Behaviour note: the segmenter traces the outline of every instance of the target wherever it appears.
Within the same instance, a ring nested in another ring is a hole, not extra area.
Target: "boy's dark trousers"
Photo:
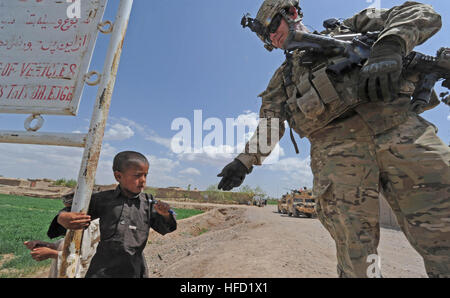
[[[146,263],[142,252],[137,252],[132,255],[126,252],[120,247],[123,243],[112,241],[101,241],[98,246],[97,251],[92,260],[85,278],[147,278],[148,276]]]

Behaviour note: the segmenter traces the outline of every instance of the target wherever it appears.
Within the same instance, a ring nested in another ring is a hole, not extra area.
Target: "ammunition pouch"
[[[357,93],[357,87],[359,68],[349,72],[339,78],[339,83],[327,73],[327,66],[331,64],[338,63],[346,58],[336,58],[320,65],[310,70],[303,68],[299,76],[292,78],[293,84],[286,87],[289,97],[287,105],[290,126],[302,137],[308,136],[325,126],[359,103]]]
[[[325,111],[325,107],[318,93],[311,83],[308,78],[309,74],[307,73],[300,78],[300,82],[297,86],[299,92],[302,96],[298,98],[295,98],[296,103],[300,110],[304,115],[307,118],[312,120],[316,118],[320,115]],[[297,94],[294,96],[297,97]]]

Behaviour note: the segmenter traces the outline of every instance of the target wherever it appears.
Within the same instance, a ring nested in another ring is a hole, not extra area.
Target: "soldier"
[[[317,202],[316,211],[321,222],[336,242],[338,263],[337,268],[339,277],[368,277],[373,265],[373,255],[377,256],[380,233],[379,220],[379,193],[383,193],[395,213],[402,230],[411,244],[423,257],[428,277],[450,277],[450,149],[436,136],[437,128],[421,117],[411,107],[411,97],[416,83],[402,75],[402,57],[411,52],[415,46],[423,43],[441,29],[441,17],[428,5],[410,1],[388,10],[367,9],[344,21],[342,26],[337,26],[335,33],[362,33],[372,31],[381,32],[372,49],[370,57],[366,63],[340,77],[329,75],[324,70],[338,58],[317,57],[311,65],[303,63],[304,51],[286,52],[287,59],[275,73],[266,90],[261,94],[262,104],[260,111],[260,121],[256,133],[247,144],[244,152],[221,171],[219,189],[228,190],[241,185],[246,175],[252,171],[254,165],[261,165],[268,154],[259,149],[261,140],[273,150],[278,140],[272,140],[270,131],[275,130],[281,139],[285,131],[284,122],[286,119],[292,129],[302,137],[307,137],[311,144],[311,168],[314,175],[314,185],[313,192]],[[307,31],[302,22],[302,14],[298,0],[265,0],[254,21],[259,28],[258,36],[264,41],[266,49],[283,48],[287,37],[291,31]],[[272,119],[278,119],[278,125],[273,125]],[[257,144],[257,150],[250,150],[253,144]]]

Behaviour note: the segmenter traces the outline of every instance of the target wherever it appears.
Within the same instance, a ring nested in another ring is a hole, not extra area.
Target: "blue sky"
[[[172,186],[205,188],[219,181],[216,175],[232,159],[233,154],[223,155],[208,151],[197,154],[175,154],[170,149],[170,141],[178,132],[170,128],[173,120],[182,117],[194,122],[194,110],[202,110],[203,120],[216,117],[225,123],[226,118],[247,120],[255,125],[261,100],[256,96],[265,89],[274,71],[285,60],[282,51],[266,52],[258,38],[247,29],[243,30],[239,22],[244,13],[249,12],[255,15],[262,0],[183,0],[173,1],[151,0],[135,0],[126,38],[115,88],[100,162],[97,175],[97,183],[105,184],[114,183],[111,167],[114,155],[123,150],[133,150],[143,152],[149,158],[151,164],[148,185],[161,187]],[[77,178],[83,149],[28,145],[0,144],[0,175],[9,177],[32,178]],[[292,188],[312,185],[312,176],[309,166],[309,142],[296,136],[301,153],[296,155],[288,134],[280,141],[281,153],[279,162],[257,168],[244,182],[252,187],[259,186],[273,196],[279,196]],[[321,30],[323,20],[333,17],[346,18],[371,5],[375,1],[355,0],[340,1],[322,0],[310,1],[304,0],[302,5],[305,16],[304,23],[314,29]],[[78,116],[44,116],[46,122],[41,132],[87,132],[97,89],[93,87],[85,87]],[[440,46],[450,46],[448,38],[450,27],[450,2],[439,0],[427,0],[443,16],[443,29],[426,43],[415,50],[433,55]],[[439,135],[446,144],[450,142],[449,107],[442,104],[433,110],[424,113],[424,117],[439,127]],[[90,69],[101,71],[109,38],[100,34]],[[23,123],[27,115],[9,115],[1,114],[0,119],[1,130],[23,130]],[[104,18],[113,20],[119,1],[110,0]],[[391,0],[377,0],[384,7],[389,8],[404,2]],[[204,130],[203,137],[210,132]]]

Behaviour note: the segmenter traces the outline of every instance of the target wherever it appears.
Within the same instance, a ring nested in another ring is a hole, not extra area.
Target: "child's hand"
[[[39,247],[34,249],[33,249],[30,254],[33,259],[37,261],[42,261],[51,258],[55,258],[55,260],[58,256],[58,251],[51,249],[47,247]]]
[[[43,242],[38,240],[34,240],[32,241],[25,241],[24,244],[27,248],[27,249],[32,250],[37,246],[45,246],[46,242]]]
[[[58,223],[67,229],[74,230],[78,230],[86,228],[89,226],[91,220],[90,216],[80,212],[79,213],[71,212],[61,212],[57,220]]]
[[[158,200],[156,204],[154,206],[155,211],[159,214],[163,216],[168,217],[170,215],[169,210],[170,210],[170,206],[168,204]]]

